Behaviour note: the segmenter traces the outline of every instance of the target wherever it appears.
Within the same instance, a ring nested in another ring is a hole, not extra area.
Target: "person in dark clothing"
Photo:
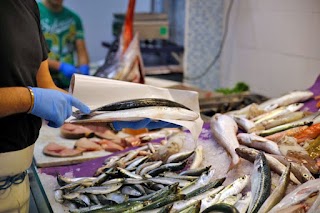
[[[50,127],[60,127],[71,114],[73,106],[85,113],[89,113],[90,109],[80,101],[56,86],[53,81],[49,72],[47,59],[48,51],[45,41],[41,31],[39,10],[35,0],[0,0],[0,26],[1,30],[0,37],[0,65],[1,69],[0,74],[0,127],[1,131],[0,138],[1,143],[0,148],[0,212],[29,212],[29,199],[30,191],[28,179],[26,171],[30,166],[32,161],[34,144],[38,136],[42,123],[41,119],[47,120]]]

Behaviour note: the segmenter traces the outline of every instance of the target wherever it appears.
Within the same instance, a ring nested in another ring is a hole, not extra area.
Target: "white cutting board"
[[[72,148],[74,145],[76,140],[66,139],[60,136],[60,128],[52,128],[43,123],[39,136],[35,144],[34,156],[36,163],[37,167],[45,167],[58,166],[74,164],[83,162],[92,159],[105,156],[111,154],[111,152],[103,151],[96,151],[84,152],[81,156],[71,157],[54,157],[48,156],[43,154],[43,149],[48,143],[53,142],[68,147]]]

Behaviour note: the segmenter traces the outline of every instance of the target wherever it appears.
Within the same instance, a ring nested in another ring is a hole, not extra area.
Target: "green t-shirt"
[[[78,15],[65,7],[61,12],[53,12],[44,6],[40,1],[38,4],[40,12],[40,21],[42,30],[47,43],[50,50],[48,57],[53,60],[57,60],[61,62],[64,62],[75,65],[74,55],[76,48],[75,43],[77,39],[84,39],[84,33],[81,21]],[[64,88],[68,87],[70,79],[67,79],[63,74],[56,71],[51,70],[51,74],[57,86]]]

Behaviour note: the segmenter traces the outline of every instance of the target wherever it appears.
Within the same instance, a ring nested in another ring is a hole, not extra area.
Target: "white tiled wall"
[[[280,95],[293,90],[305,89],[311,86],[320,72],[320,0],[234,0],[234,4],[232,10],[227,41],[224,51],[222,62],[222,66],[221,85],[232,86],[239,81],[245,81],[250,85],[252,91],[272,97],[280,96]]]

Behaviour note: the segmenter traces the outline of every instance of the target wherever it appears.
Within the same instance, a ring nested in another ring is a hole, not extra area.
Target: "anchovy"
[[[109,104],[97,108],[92,110],[91,111],[89,115],[97,111],[114,111],[125,110],[135,108],[157,106],[178,107],[183,108],[188,110],[192,110],[191,109],[179,103],[169,100],[165,99],[149,98],[144,98],[142,99],[138,99],[126,100]],[[78,110],[73,113],[73,116],[79,119],[84,118],[88,116],[87,114],[83,114],[80,110]]]
[[[215,196],[218,193],[224,188],[224,186],[220,186],[216,188],[212,188],[206,191],[204,191],[196,196],[192,197],[190,197],[186,195],[186,199],[184,200],[178,201],[174,203],[172,208],[172,212],[179,212],[184,209],[191,205],[195,205],[197,202],[201,201],[206,198],[209,197]]]
[[[155,176],[156,176],[165,171],[178,171],[182,169],[186,166],[187,162],[187,160],[185,160],[185,161],[177,163],[171,163],[165,164],[161,166],[160,167],[155,169],[148,172],[148,174],[154,177]]]
[[[226,178],[222,178],[218,179],[214,180],[216,181],[211,182],[208,184],[194,190],[188,193],[186,193],[186,198],[190,198],[196,196],[205,192],[213,188],[215,188],[221,186],[223,182],[224,182]]]
[[[199,179],[196,180],[189,185],[181,189],[179,193],[183,194],[187,194],[194,191],[195,190],[208,184],[211,180],[215,172],[215,170],[210,170],[208,174],[205,173],[200,176]]]
[[[275,206],[284,196],[289,183],[290,177],[291,164],[289,164],[286,169],[284,173],[282,174],[280,178],[279,183],[272,193],[271,194],[265,201],[259,210],[258,213],[263,213],[267,212]]]
[[[204,172],[206,172],[210,170],[211,166],[211,165],[208,166],[203,168],[199,168],[186,170],[178,174],[183,176],[185,175],[190,176],[199,176]]]
[[[179,175],[178,174],[171,172],[165,172],[165,173],[158,175],[161,176],[169,178],[180,179],[184,180],[193,181],[199,178],[197,177],[199,176],[195,176]]]
[[[195,151],[195,155],[191,165],[190,164],[190,169],[194,169],[199,167],[201,164],[203,160],[203,147],[200,145],[198,145]]]
[[[270,195],[271,187],[271,174],[269,166],[266,158],[263,152],[259,152],[259,153],[255,159],[254,164],[253,173],[251,179],[251,183],[252,199],[249,206],[248,213],[257,213],[264,202],[268,197]]]
[[[227,186],[220,192],[219,193],[219,197],[218,202],[220,202],[226,198],[232,195],[238,194],[239,193],[245,188],[248,183],[250,179],[250,177],[249,175],[245,175],[243,176],[238,178],[233,182]]]
[[[105,186],[101,186],[89,187],[82,189],[81,189],[76,192],[80,193],[84,193],[99,194],[105,194],[113,192],[119,189],[122,185],[122,183],[116,183],[118,184],[113,184]]]
[[[167,159],[166,163],[176,163],[184,160],[190,157],[194,152],[195,151],[190,151],[186,152],[180,152],[172,155]]]

